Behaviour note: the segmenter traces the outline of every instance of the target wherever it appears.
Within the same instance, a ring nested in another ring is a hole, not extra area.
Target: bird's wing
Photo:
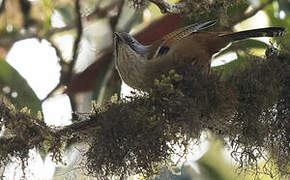
[[[207,21],[207,22],[191,24],[191,25],[181,28],[166,35],[161,39],[158,41],[157,41],[151,45],[151,51],[149,54],[148,59],[152,59],[152,58],[166,54],[169,50],[170,46],[175,42],[187,37],[193,33],[209,27],[214,25],[217,22],[214,20],[210,21]]]

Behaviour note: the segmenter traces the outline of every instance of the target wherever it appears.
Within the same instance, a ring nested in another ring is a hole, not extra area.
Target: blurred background
[[[74,113],[85,113],[90,112],[92,99],[100,106],[116,94],[124,98],[134,90],[122,83],[114,67],[113,44],[113,31],[126,31],[133,35],[143,44],[149,44],[177,28],[194,23],[214,19],[218,20],[217,30],[231,30],[235,31],[270,26],[282,26],[286,28],[290,27],[290,2],[286,0],[263,0],[207,1],[195,11],[182,16],[175,14],[162,14],[155,4],[143,0],[82,0],[81,2],[68,0],[0,0],[0,100],[11,103],[19,109],[26,107],[34,114],[40,111],[46,124],[53,126],[64,126],[72,123]],[[165,168],[157,179],[183,179],[188,176],[196,179],[252,179],[251,175],[238,176],[234,167],[235,161],[231,159],[229,150],[225,150],[222,144],[211,138],[210,133],[204,133],[201,143],[193,147],[185,164],[179,164],[173,172]],[[52,162],[50,156],[35,150],[31,151],[31,156],[25,175],[27,179],[94,179],[81,174],[79,170],[71,167],[80,159],[80,152],[69,148],[65,153],[66,166]],[[231,61],[242,59],[248,54],[260,56],[264,54],[266,45],[271,42],[268,37],[245,41],[227,48],[213,59],[213,66],[219,66]],[[6,168],[2,173],[3,179],[19,179],[24,178],[16,159],[15,163]],[[265,175],[260,175],[260,179],[271,179]],[[178,3],[178,0],[167,1],[171,3]],[[142,177],[136,176],[131,179],[137,179]],[[261,166],[266,162],[261,161]]]

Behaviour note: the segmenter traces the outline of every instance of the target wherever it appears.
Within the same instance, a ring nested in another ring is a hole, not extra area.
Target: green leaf
[[[41,110],[41,102],[37,97],[25,79],[11,66],[4,60],[0,59],[0,84],[1,92],[3,92],[3,88],[7,90],[8,89],[10,90],[5,92],[6,95],[10,100],[16,108],[20,109],[24,107],[28,107],[34,115],[35,114]],[[17,93],[17,97],[15,96]]]

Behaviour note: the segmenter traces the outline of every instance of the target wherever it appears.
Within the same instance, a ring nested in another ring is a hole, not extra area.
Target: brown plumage
[[[154,79],[160,77],[161,73],[174,69],[178,64],[185,63],[198,67],[203,73],[210,73],[210,68],[212,55],[218,52],[232,42],[255,37],[273,37],[282,35],[285,31],[285,28],[281,27],[273,27],[256,29],[238,32],[201,32],[200,30],[207,28],[215,24],[215,21],[209,21],[203,23],[190,25],[176,30],[160,39],[149,46],[143,46],[127,33],[115,33],[115,45],[116,67],[121,77],[125,83],[134,88],[142,90],[145,90],[153,86]]]

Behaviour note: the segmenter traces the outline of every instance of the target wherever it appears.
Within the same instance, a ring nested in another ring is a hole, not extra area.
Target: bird
[[[212,56],[220,51],[234,41],[238,41],[250,38],[261,37],[274,37],[283,35],[286,31],[284,27],[270,27],[254,29],[237,32],[208,32],[203,30],[208,28],[216,24],[216,20],[211,20],[209,21],[192,24],[178,29],[166,35],[149,45],[143,45],[128,33],[124,32],[114,32],[114,44],[115,66],[122,80],[129,86],[135,89],[143,91],[147,91],[154,86],[154,80],[160,78],[163,72],[168,72],[181,64],[190,65],[197,68],[203,74],[209,74],[210,72]]]

